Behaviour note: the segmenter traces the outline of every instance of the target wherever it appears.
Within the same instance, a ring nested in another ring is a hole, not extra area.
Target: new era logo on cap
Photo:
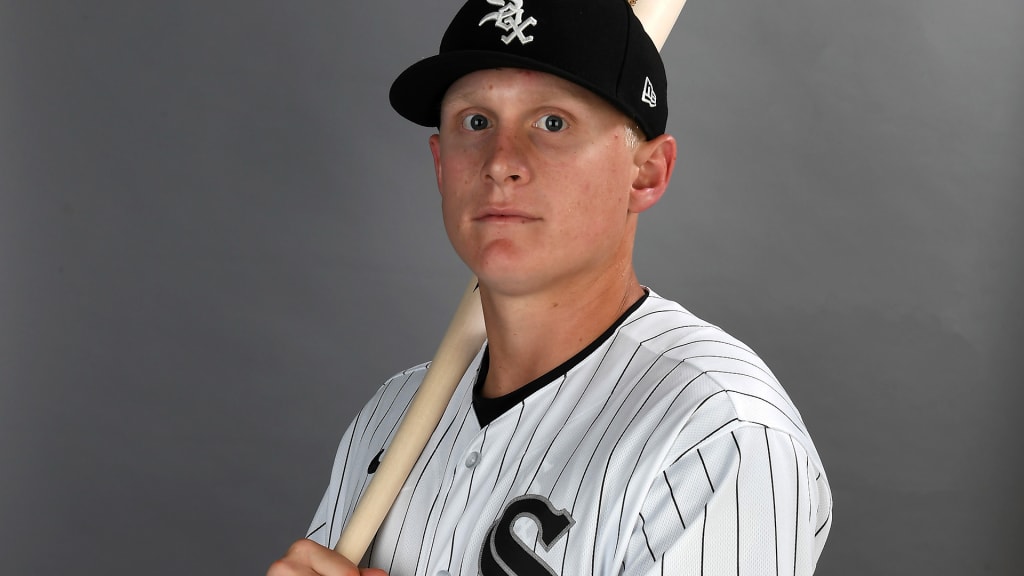
[[[648,76],[645,80],[645,85],[641,97],[641,101],[653,108],[657,105],[657,97],[652,82]]]

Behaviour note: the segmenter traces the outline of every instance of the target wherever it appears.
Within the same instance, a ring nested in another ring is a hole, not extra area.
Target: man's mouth
[[[540,219],[524,211],[513,209],[488,208],[480,212],[474,219],[475,221],[494,223],[525,223],[538,220]]]

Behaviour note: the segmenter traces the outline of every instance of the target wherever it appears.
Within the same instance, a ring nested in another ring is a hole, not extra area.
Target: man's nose
[[[509,129],[498,129],[491,143],[491,149],[484,168],[486,177],[498,184],[522,183],[529,179],[529,172],[526,149],[528,145],[525,136]]]

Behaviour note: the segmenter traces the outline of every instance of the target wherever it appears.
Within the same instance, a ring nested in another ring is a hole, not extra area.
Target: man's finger
[[[268,572],[266,576],[387,576],[384,571],[377,569],[367,569],[360,571],[358,567],[346,558],[325,547],[310,540],[302,539],[294,543],[283,558],[274,563]]]

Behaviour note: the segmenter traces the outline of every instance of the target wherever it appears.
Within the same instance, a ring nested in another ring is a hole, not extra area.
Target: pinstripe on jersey
[[[561,375],[482,428],[473,411],[472,392],[481,357],[468,369],[441,421],[369,551],[367,562],[396,576],[419,574],[534,574],[811,575],[831,525],[831,496],[822,465],[796,408],[763,362],[745,345],[652,292],[606,339]],[[426,369],[420,365],[390,379],[360,413],[342,438],[329,486],[312,523],[309,538],[332,547],[369,479],[368,466],[389,442]]]

